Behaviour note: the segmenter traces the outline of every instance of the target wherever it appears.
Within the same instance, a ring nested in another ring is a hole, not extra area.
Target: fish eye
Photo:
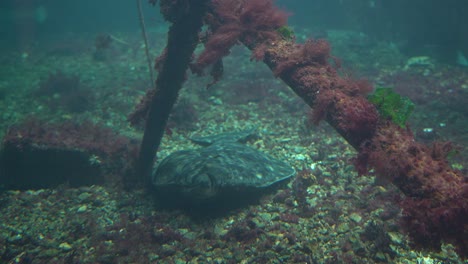
[[[212,185],[212,181],[210,177],[206,174],[198,174],[200,175],[196,175],[192,180],[192,185],[198,186],[201,187],[208,187],[208,188]]]
[[[211,197],[216,194],[214,193],[216,192],[214,184],[214,178],[207,174],[200,174],[195,176],[192,180],[191,185],[187,190],[188,192],[195,193],[201,198],[207,198]]]

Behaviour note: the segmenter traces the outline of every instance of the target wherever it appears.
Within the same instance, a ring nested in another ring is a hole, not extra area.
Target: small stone
[[[210,100],[213,104],[218,105],[223,105],[223,104],[222,100],[213,96],[212,95],[209,99],[209,102]]]
[[[302,154],[297,154],[293,157],[297,160],[298,160],[302,161],[306,159],[306,156]]]
[[[251,220],[255,223],[256,227],[260,228],[264,228],[265,226],[264,222],[260,221],[260,219],[254,218]]]
[[[312,149],[309,151],[308,152],[309,157],[313,160],[317,160],[320,159],[320,155],[319,151],[315,149]]]
[[[80,201],[84,201],[88,199],[92,196],[90,193],[86,192],[82,193],[78,196],[78,198]]]
[[[84,205],[80,206],[77,210],[78,213],[82,213],[86,211],[87,211],[87,205]]]
[[[259,212],[259,216],[263,221],[267,222],[271,222],[272,216],[270,213],[261,212],[260,214]]]
[[[59,245],[59,249],[66,251],[68,251],[72,249],[72,246],[66,242],[64,242]]]
[[[36,196],[39,195],[45,191],[41,189],[42,190],[27,190],[26,193],[30,195]]]
[[[161,253],[167,256],[171,256],[175,254],[176,252],[176,250],[175,250],[173,245],[163,244],[161,247]]]
[[[196,239],[196,233],[194,232],[189,231],[191,230],[184,228],[180,228],[182,229],[178,229],[179,233],[184,237],[188,239]]]
[[[18,241],[24,238],[23,237],[21,234],[17,234],[15,235],[14,236],[9,238],[8,241],[13,242]]]
[[[388,262],[386,258],[385,254],[384,254],[381,252],[377,252],[375,255],[374,259],[378,262],[384,262],[382,263]]]
[[[327,235],[329,232],[330,231],[326,228],[322,228],[318,230],[319,233],[323,235]]]
[[[359,214],[355,213],[353,213],[350,215],[350,219],[355,222],[358,223],[362,220],[362,218]]]
[[[339,233],[345,233],[349,231],[350,229],[348,223],[343,223],[339,224],[336,230]]]
[[[299,146],[295,146],[293,149],[296,154],[301,154],[303,157],[302,153],[308,152],[306,151],[308,150],[304,148]]]
[[[402,243],[402,238],[400,234],[393,232],[388,232],[388,234],[391,240],[394,244],[401,245]]]
[[[38,256],[44,258],[52,258],[56,256],[61,252],[57,249],[52,248],[50,249],[42,250],[39,254]]]
[[[214,233],[219,236],[222,236],[224,235],[229,231],[225,229],[220,225],[215,225],[214,229]]]

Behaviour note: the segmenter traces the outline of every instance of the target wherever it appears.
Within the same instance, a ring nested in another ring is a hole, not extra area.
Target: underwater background
[[[244,144],[291,165],[297,174],[267,190],[259,189],[260,196],[248,203],[226,208],[218,204],[216,208],[166,208],[170,202],[156,196],[150,182],[143,186],[136,185],[132,172],[144,129],[144,124],[130,124],[129,117],[153,85],[150,79],[136,3],[132,1],[110,1],[5,0],[0,3],[0,134],[3,140],[0,160],[0,263],[468,263],[457,255],[452,244],[442,244],[440,252],[414,247],[401,224],[401,190],[372,174],[359,176],[353,164],[357,152],[325,122],[316,123],[311,109],[262,63],[252,60],[250,51],[237,44],[224,59],[224,74],[219,81],[207,88],[213,80],[209,74],[198,76],[188,71],[185,82],[165,128],[165,134],[158,151],[156,164],[175,151],[202,148],[189,139],[195,136],[209,136],[255,128],[254,136]],[[377,0],[333,1],[307,0],[279,0],[274,3],[289,13],[288,26],[294,31],[296,42],[304,43],[308,38],[328,40],[332,55],[341,61],[341,75],[367,79],[375,87],[389,87],[414,102],[414,110],[408,120],[408,125],[418,141],[430,145],[436,141],[451,141],[455,150],[448,158],[451,166],[467,175],[468,155],[468,7],[467,1]],[[164,52],[169,25],[161,15],[158,7],[142,0],[151,62]],[[238,196],[231,199],[244,199],[241,183]]]

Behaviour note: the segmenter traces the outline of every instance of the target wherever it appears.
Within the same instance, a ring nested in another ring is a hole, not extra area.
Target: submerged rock
[[[58,123],[49,123],[36,119],[30,119],[9,128],[2,141],[0,149],[0,187],[7,189],[17,189],[21,190],[34,189],[54,188],[63,184],[74,187],[104,184],[108,180],[118,181],[131,173],[131,165],[134,158],[132,153],[138,146],[128,138],[120,135],[108,128],[96,124],[86,123],[77,123],[69,121]]]

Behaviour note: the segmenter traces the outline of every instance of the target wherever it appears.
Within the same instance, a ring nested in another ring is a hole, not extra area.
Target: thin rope
[[[138,9],[138,13],[139,17],[140,25],[144,42],[145,50],[148,66],[148,68],[152,85],[153,86],[155,85],[154,78],[153,69],[151,60],[149,52],[149,48],[145,25],[144,20],[144,16],[143,16],[141,0],[136,0]]]

